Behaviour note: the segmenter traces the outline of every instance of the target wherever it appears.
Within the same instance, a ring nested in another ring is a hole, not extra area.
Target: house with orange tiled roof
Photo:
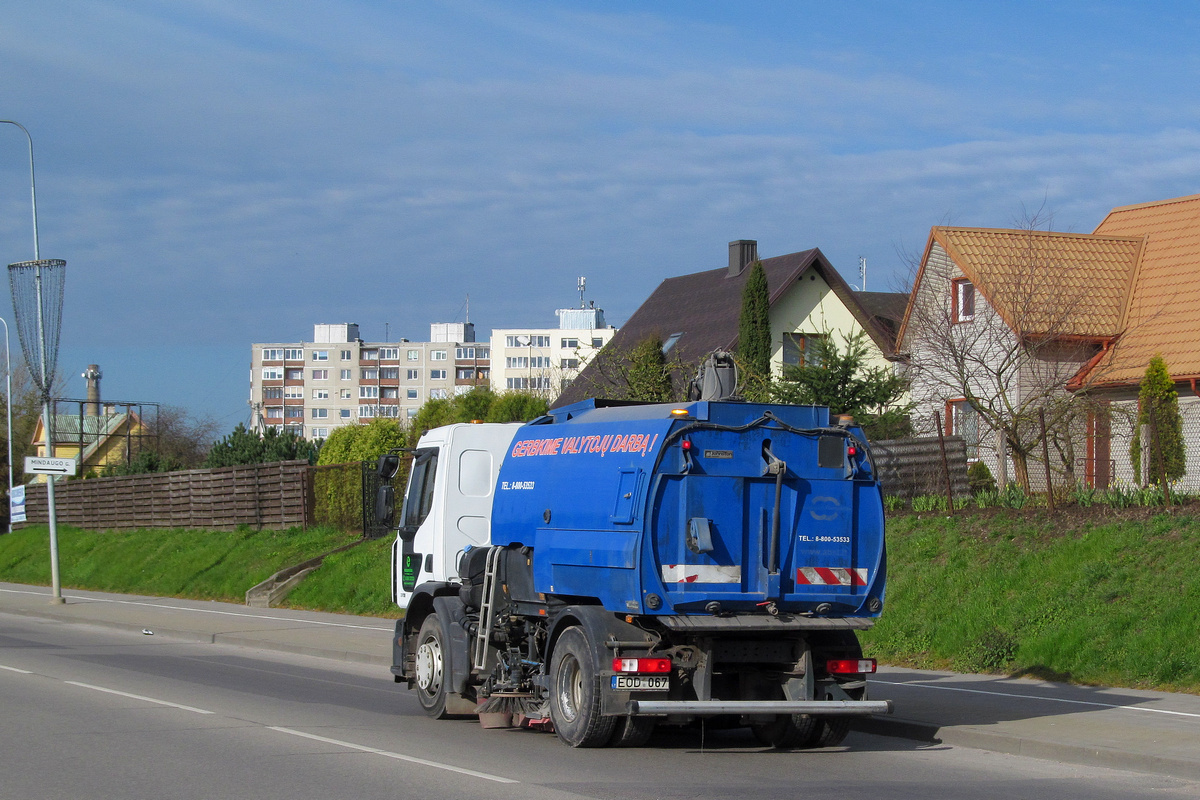
[[[1045,231],[935,227],[931,231],[898,338],[898,350],[908,357],[917,422],[965,437],[970,454],[986,463],[1000,482],[1012,477],[1035,489],[1046,485],[1040,418],[1046,417],[1046,447],[1055,482],[1108,486],[1113,480],[1132,482],[1135,473],[1128,456],[1139,383],[1152,356],[1162,354],[1180,390],[1182,413],[1200,418],[1196,386],[1200,364],[1200,195],[1114,209],[1091,235]],[[1200,477],[1200,444],[1187,457]]]

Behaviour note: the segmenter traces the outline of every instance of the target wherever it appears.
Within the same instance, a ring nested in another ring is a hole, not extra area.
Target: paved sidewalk
[[[872,683],[871,698],[895,701],[895,715],[854,720],[854,730],[1088,765],[1109,767],[1200,780],[1200,696],[1132,690],[1083,687],[1041,681],[890,668],[883,668]],[[281,609],[256,609],[234,604],[65,590],[66,604],[53,605],[46,587],[0,583],[0,614],[15,614],[164,635],[190,641],[223,643],[379,665],[384,676],[391,661],[391,620]]]

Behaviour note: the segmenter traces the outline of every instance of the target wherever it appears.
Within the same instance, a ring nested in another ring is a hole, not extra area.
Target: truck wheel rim
[[[565,721],[572,721],[578,716],[583,688],[583,675],[578,660],[569,654],[561,663],[559,685],[559,705]]]
[[[433,695],[437,693],[440,688],[442,679],[442,655],[440,643],[435,640],[430,640],[421,644],[416,655],[416,676],[418,685],[426,694]]]

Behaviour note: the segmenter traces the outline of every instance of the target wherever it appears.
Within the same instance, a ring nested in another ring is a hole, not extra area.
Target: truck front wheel
[[[443,632],[437,614],[430,614],[425,619],[419,631],[415,662],[415,683],[419,702],[427,714],[434,719],[443,719],[447,717],[446,706],[446,650]]]
[[[600,715],[600,689],[597,669],[585,634],[579,627],[572,627],[564,631],[555,646],[551,661],[552,688],[550,698],[550,714],[557,736],[565,743],[573,747],[601,747],[607,745],[612,736],[617,721],[615,717]]]

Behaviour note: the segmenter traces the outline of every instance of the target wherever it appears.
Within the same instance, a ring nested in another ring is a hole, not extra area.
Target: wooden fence
[[[314,518],[313,477],[307,461],[287,461],[274,463],[59,482],[55,486],[57,522],[90,530],[108,530],[150,528],[186,528],[230,530],[244,524],[256,529],[280,529],[311,524]],[[26,488],[27,521],[31,523],[47,523],[46,485],[37,483]]]
[[[946,495],[947,479],[938,437],[899,439],[872,442],[872,454],[884,495],[909,499],[917,495]],[[962,437],[945,437],[946,465],[949,469],[954,498],[969,497],[970,490],[966,472],[967,468],[966,450]]]

